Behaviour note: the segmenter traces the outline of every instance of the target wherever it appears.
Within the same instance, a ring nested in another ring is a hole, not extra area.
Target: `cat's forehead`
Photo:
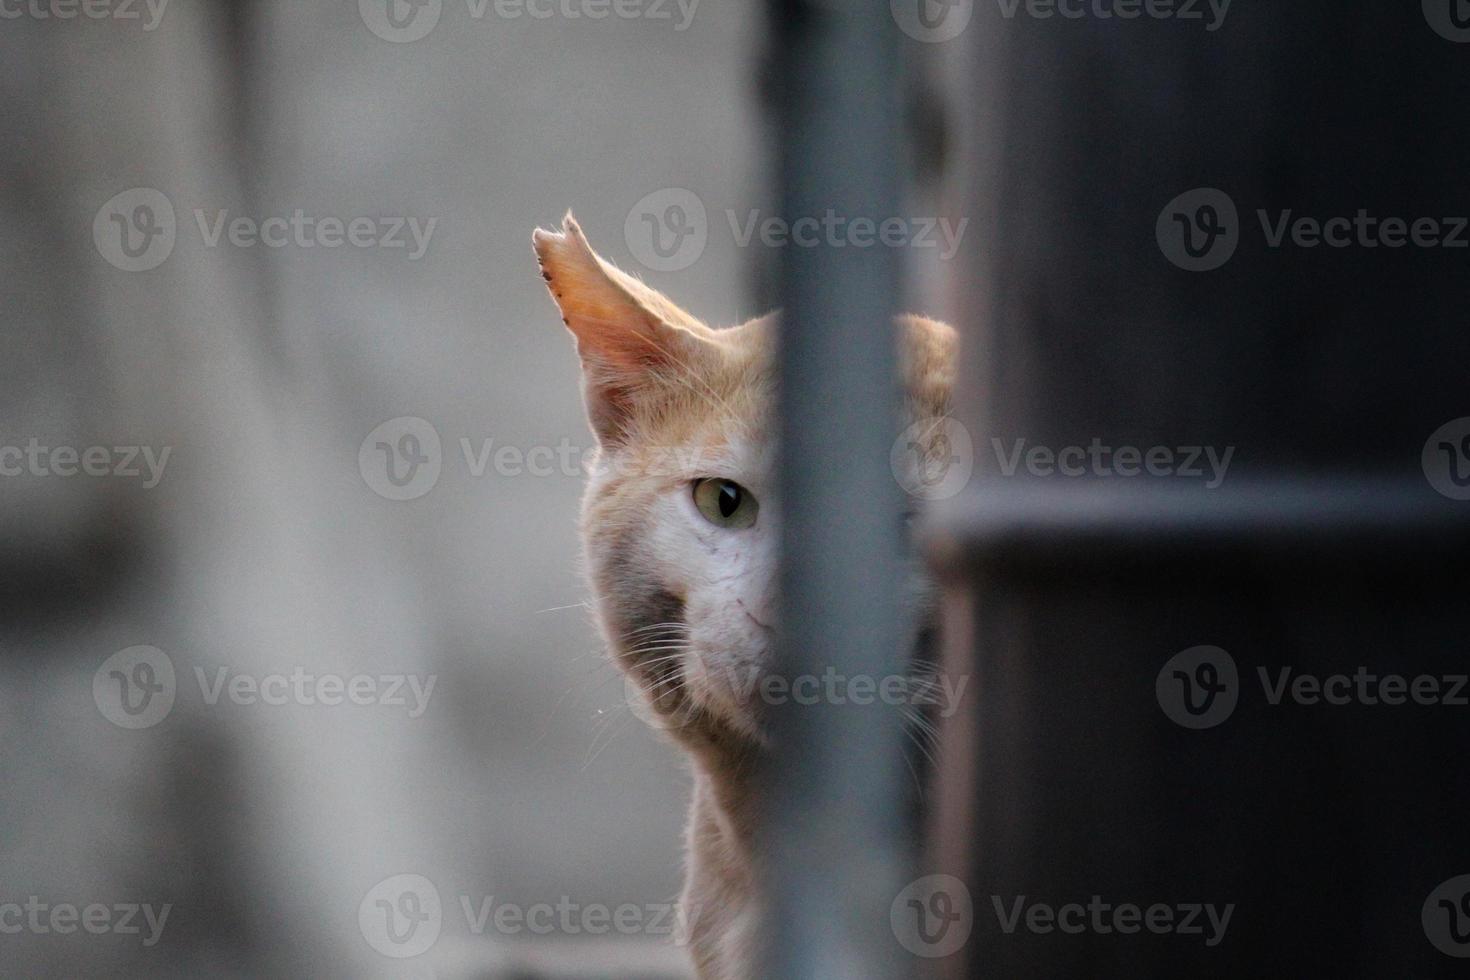
[[[758,321],[738,327],[711,331],[698,357],[682,363],[661,378],[665,396],[652,405],[651,422],[664,430],[660,434],[684,442],[698,441],[714,446],[729,443],[733,448],[765,441],[774,413],[775,386],[769,324]]]

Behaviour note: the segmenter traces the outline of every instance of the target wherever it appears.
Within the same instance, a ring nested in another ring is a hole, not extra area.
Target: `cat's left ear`
[[[601,259],[591,248],[576,221],[568,213],[559,232],[536,229],[533,244],[546,281],[567,326],[576,339],[584,376],[584,393],[589,419],[603,444],[614,444],[623,439],[640,399],[657,397],[661,379],[687,371],[712,353],[711,331],[658,292]]]

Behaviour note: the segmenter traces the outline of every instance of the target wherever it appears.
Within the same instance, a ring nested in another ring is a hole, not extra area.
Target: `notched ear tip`
[[[533,231],[532,240],[533,249],[543,270],[544,276],[548,261],[553,252],[562,244],[565,236],[561,233],[538,227]]]
[[[533,232],[532,241],[541,269],[543,278],[549,283],[565,269],[584,267],[597,263],[596,256],[569,210],[562,220],[562,227],[560,231],[538,228]]]

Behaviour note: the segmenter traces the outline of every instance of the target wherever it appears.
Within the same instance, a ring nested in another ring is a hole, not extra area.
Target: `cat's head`
[[[569,214],[560,232],[537,230],[533,242],[546,281],[581,356],[586,411],[600,445],[583,504],[583,535],[599,620],[612,653],[671,731],[691,739],[731,738],[761,741],[760,713],[749,693],[770,662],[777,605],[776,588],[779,509],[775,494],[774,315],[724,329],[710,329],[656,291],[599,258]],[[899,319],[909,412],[913,418],[940,418],[947,412],[955,339],[949,326],[916,317]]]

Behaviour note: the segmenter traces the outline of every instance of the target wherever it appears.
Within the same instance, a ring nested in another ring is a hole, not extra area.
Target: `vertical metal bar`
[[[834,246],[822,229],[816,246],[794,243],[783,251],[779,285],[784,313],[780,359],[781,439],[780,489],[783,520],[782,627],[777,669],[786,677],[887,676],[901,672],[900,579],[902,493],[887,462],[897,419],[896,344],[891,318],[899,295],[900,261],[895,249]],[[824,698],[817,704],[790,704],[774,710],[773,729],[778,746],[770,787],[767,863],[767,977],[856,979],[903,976],[888,921],[890,903],[899,887],[905,858],[900,717],[894,706],[845,704]],[[896,31],[886,4],[774,0],[782,203],[789,223],[835,216],[881,218],[898,214],[900,113]]]

